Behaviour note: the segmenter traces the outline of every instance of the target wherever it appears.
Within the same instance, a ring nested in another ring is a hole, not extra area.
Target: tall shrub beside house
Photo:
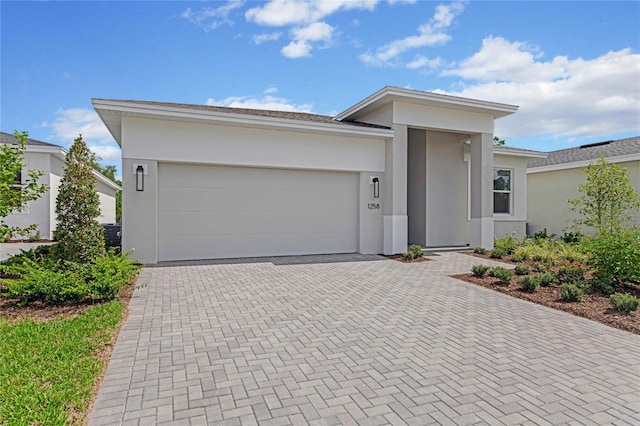
[[[4,240],[8,235],[9,239],[14,233],[22,234],[35,227],[35,225],[22,229],[5,225],[4,218],[11,214],[23,211],[29,201],[35,201],[49,189],[47,185],[38,183],[38,179],[45,173],[39,170],[28,170],[25,177],[23,176],[24,160],[24,153],[26,149],[27,132],[20,132],[16,130],[14,134],[18,143],[14,145],[0,145],[0,219],[0,239]]]
[[[96,191],[96,181],[91,163],[92,154],[80,135],[70,148],[66,158],[66,166],[64,175],[60,185],[56,201],[57,225],[54,235],[59,242],[55,249],[58,258],[82,263],[86,263],[106,255],[103,229],[96,219],[100,215],[99,202],[99,197]]]

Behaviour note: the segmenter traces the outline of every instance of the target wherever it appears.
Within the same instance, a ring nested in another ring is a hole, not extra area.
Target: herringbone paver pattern
[[[272,258],[166,264],[143,269],[131,304],[129,318],[121,331],[89,423],[93,425],[118,424],[332,425],[521,424],[640,425],[640,337],[449,278],[446,274],[468,271],[479,259],[456,253],[443,253],[430,262],[403,264],[376,256],[349,255]]]

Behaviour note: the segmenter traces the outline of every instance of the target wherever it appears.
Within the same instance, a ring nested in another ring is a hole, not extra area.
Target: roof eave
[[[460,97],[430,92],[426,92],[389,86],[387,86],[334,117],[340,121],[344,121],[350,118],[356,117],[370,109],[375,109],[389,102],[397,101],[401,101],[448,108],[466,110],[491,114],[496,118],[500,118],[517,112],[518,106]]]
[[[518,157],[531,158],[531,159],[538,158],[547,158],[549,154],[542,152],[529,150],[525,150],[514,148],[504,149],[499,146],[494,146],[494,154],[506,156]]]
[[[271,117],[259,115],[243,114],[228,112],[210,111],[162,105],[154,105],[138,104],[134,102],[98,99],[93,99],[92,104],[107,127],[118,143],[121,144],[121,121],[123,116],[150,116],[168,119],[177,119],[189,121],[198,121],[212,123],[229,124],[239,126],[270,128],[276,128],[309,132],[326,133],[335,133],[353,136],[383,138],[393,138],[393,130],[385,129],[345,125],[344,123],[325,123],[287,119],[279,117]]]

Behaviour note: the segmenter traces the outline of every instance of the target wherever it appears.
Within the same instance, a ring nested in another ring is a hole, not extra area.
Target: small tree
[[[582,225],[593,227],[599,236],[614,234],[626,228],[633,219],[633,215],[640,207],[640,198],[633,186],[627,169],[620,167],[616,164],[609,164],[602,155],[596,163],[583,168],[583,172],[586,176],[586,181],[579,185],[579,191],[583,196],[567,201],[572,205],[571,210],[578,213],[581,217],[574,219],[574,224],[578,227]]]
[[[27,131],[19,132],[15,130],[14,134],[18,143],[14,145],[6,144],[0,145],[0,218],[3,218],[0,222],[0,239],[4,240],[7,234],[10,238],[13,233],[23,234],[27,229],[35,228],[35,224],[23,229],[16,227],[9,227],[3,220],[10,214],[23,211],[27,202],[38,200],[48,189],[48,185],[38,183],[38,179],[45,174],[39,170],[28,170],[26,178],[22,177],[22,171],[25,166],[24,157],[28,135]]]
[[[61,182],[56,202],[56,210],[58,222],[54,235],[59,242],[55,248],[58,258],[85,263],[106,255],[105,248],[104,231],[101,225],[96,220],[100,213],[98,195],[96,191],[96,181],[91,164],[91,153],[80,135],[70,148],[66,158],[66,166],[65,173]]]

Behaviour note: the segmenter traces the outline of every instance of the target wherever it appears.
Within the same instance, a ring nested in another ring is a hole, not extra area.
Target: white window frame
[[[513,182],[514,174],[514,169],[505,167],[494,167],[494,177],[496,172],[501,171],[509,172],[509,190],[499,190],[493,189],[494,199],[493,203],[494,207],[494,215],[501,216],[513,216],[513,204],[514,206],[513,196],[514,180]],[[498,193],[509,194],[508,212],[495,212],[495,194]],[[495,182],[495,178],[491,180]]]

